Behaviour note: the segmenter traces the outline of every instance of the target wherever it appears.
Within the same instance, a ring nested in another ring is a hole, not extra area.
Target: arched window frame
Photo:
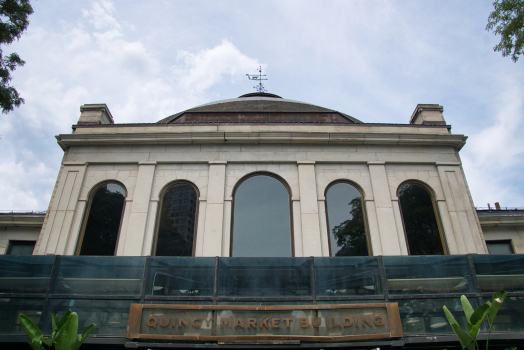
[[[441,241],[443,247],[444,255],[449,255],[449,251],[444,233],[442,226],[442,222],[440,216],[437,206],[436,199],[436,195],[432,188],[424,182],[416,180],[408,180],[401,183],[397,188],[396,194],[398,199],[398,204],[404,232],[404,237],[408,255],[412,255],[409,250],[409,245],[407,237],[406,228],[404,221],[404,215],[402,211],[402,206],[400,202],[400,191],[405,184],[410,184],[419,186],[426,190],[430,197],[440,237]]]
[[[269,172],[257,171],[246,175],[239,179],[235,185],[232,192],[231,222],[230,235],[230,245],[229,256],[232,257],[233,255],[234,233],[234,228],[235,202],[236,194],[238,189],[244,182],[250,178],[258,176],[268,176],[274,178],[283,184],[288,193],[289,210],[290,230],[291,257],[295,257],[295,247],[294,234],[292,202],[292,192],[290,187],[284,179],[280,176],[276,174]]]
[[[88,194],[88,203],[84,212],[81,230],[77,243],[75,253],[76,256],[79,256],[84,238],[86,228],[94,197],[100,188],[106,185],[110,184],[114,184],[118,185],[122,187],[124,191],[124,202],[121,213],[117,239],[113,256],[116,256],[117,251],[119,242],[122,225],[122,223],[126,205],[126,201],[128,193],[126,186],[122,183],[118,181],[114,180],[107,180],[102,182],[101,182],[92,187]]]
[[[361,187],[357,184],[349,180],[343,179],[339,179],[329,183],[324,192],[325,204],[326,221],[328,244],[330,257],[333,257],[331,246],[331,235],[329,223],[329,215],[327,199],[327,195],[330,188],[335,185],[341,183],[350,185],[356,189],[359,192],[362,204],[362,208],[364,219],[364,223],[366,235],[366,240],[368,251],[368,256],[373,256],[372,248],[371,243],[369,232],[369,226],[367,216],[367,211],[365,207],[365,193]]]
[[[160,224],[161,210],[163,204],[164,198],[167,192],[174,187],[183,185],[192,187],[196,193],[196,202],[194,222],[193,243],[191,256],[194,257],[195,256],[197,236],[198,228],[198,224],[200,199],[200,192],[197,186],[191,182],[186,180],[175,180],[175,181],[168,183],[160,192],[158,205],[157,210],[154,235],[152,247],[151,256],[156,256],[156,254]]]

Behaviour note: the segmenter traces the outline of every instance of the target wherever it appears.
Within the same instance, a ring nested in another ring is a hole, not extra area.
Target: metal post
[[[41,315],[38,326],[42,331],[44,324],[45,319],[49,314],[49,297],[51,293],[53,287],[55,286],[58,273],[61,255],[56,255],[52,269],[50,279],[47,288]]]
[[[310,258],[310,266],[311,280],[310,278],[311,286],[311,291],[313,298],[313,304],[317,304],[316,282],[315,269],[314,261],[314,257],[312,255]]]
[[[218,281],[219,261],[219,257],[217,256],[215,257],[214,276],[213,295],[213,305],[217,305],[218,287]]]
[[[388,302],[389,300],[389,295],[388,290],[386,277],[385,270],[383,262],[383,256],[378,256],[379,271],[380,275],[382,288],[384,296],[385,301]]]
[[[142,304],[144,303],[146,290],[147,282],[149,274],[150,260],[151,256],[147,256],[146,259],[143,273],[142,282],[142,287],[140,299],[140,303]]]

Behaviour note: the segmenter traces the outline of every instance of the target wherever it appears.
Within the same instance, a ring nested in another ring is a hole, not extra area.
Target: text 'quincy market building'
[[[65,154],[44,222],[42,214],[12,214],[0,216],[5,253],[32,251],[29,242],[36,241],[32,257],[2,258],[2,294],[0,340],[15,345],[24,340],[15,316],[20,312],[30,315],[43,329],[49,328],[48,312],[78,311],[81,325],[98,324],[86,346],[163,348],[168,347],[379,347],[449,346],[451,329],[443,318],[442,305],[448,305],[460,320],[456,299],[463,294],[479,304],[503,287],[510,293],[511,307],[502,309],[495,338],[506,344],[521,341],[518,313],[524,305],[524,245],[522,210],[475,210],[458,154],[467,137],[452,134],[439,105],[419,104],[407,124],[367,124],[344,113],[266,93],[251,93],[233,99],[209,103],[173,115],[156,123],[116,124],[105,104],[82,105],[80,118],[70,134],[56,136]]]

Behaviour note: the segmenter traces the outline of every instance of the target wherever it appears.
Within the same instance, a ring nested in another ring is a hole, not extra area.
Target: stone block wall
[[[282,180],[289,189],[290,195],[295,256],[329,256],[325,198],[326,188],[335,181],[344,180],[355,184],[362,192],[373,255],[406,255],[407,251],[397,194],[398,187],[406,181],[423,182],[432,192],[449,252],[453,254],[487,253],[482,233],[456,149],[448,146],[363,145],[312,143],[304,144],[282,143],[258,144],[253,143],[215,144],[198,143],[165,145],[103,146],[77,146],[67,149],[47,215],[35,253],[74,255],[92,188],[105,181],[117,181],[125,187],[127,194],[116,255],[129,256],[150,255],[155,233],[159,202],[164,189],[176,180],[190,181],[199,191],[195,256],[229,256],[234,190],[241,180],[250,174],[261,173],[272,174]]]

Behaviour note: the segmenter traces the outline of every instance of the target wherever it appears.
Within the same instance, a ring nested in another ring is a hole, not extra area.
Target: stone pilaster
[[[209,171],[208,188],[205,223],[202,245],[202,256],[221,256],[223,239],[224,205],[226,169],[226,161],[211,161],[209,164]]]
[[[385,162],[375,161],[370,161],[368,164],[373,195],[378,226],[382,255],[401,255],[401,251],[399,242],[391,197],[388,182],[385,166]]]
[[[301,222],[303,249],[303,256],[322,256],[322,241],[320,233],[318,208],[316,188],[316,182],[315,165],[313,161],[297,161],[298,167],[299,186],[300,198]]]

